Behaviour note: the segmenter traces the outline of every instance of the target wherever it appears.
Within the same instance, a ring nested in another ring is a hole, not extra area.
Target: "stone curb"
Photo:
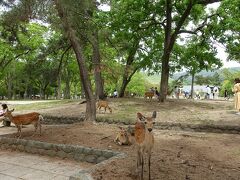
[[[220,133],[235,134],[239,134],[240,132],[240,126],[234,125],[226,125],[208,124],[195,124],[181,123],[163,122],[156,122],[155,127],[156,129],[167,130],[181,130],[186,131],[205,132]],[[131,125],[135,125],[134,124],[133,122],[128,122],[128,121],[123,123],[123,122],[115,120],[98,118],[96,121],[96,122],[100,123],[100,122],[104,123],[113,124]]]
[[[71,124],[81,122],[83,122],[85,118],[85,115],[84,114],[80,114],[82,115],[77,117],[61,116],[57,116],[45,115],[43,113],[44,121],[41,123],[44,124],[49,124],[47,125],[56,124]]]

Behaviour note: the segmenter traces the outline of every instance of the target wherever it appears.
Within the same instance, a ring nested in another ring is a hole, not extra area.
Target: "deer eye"
[[[147,122],[143,122],[146,124],[147,124]]]
[[[152,123],[155,124],[155,122]]]

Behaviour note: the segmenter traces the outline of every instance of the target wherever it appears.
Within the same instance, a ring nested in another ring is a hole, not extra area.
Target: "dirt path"
[[[228,134],[200,133],[177,131],[158,130],[154,129],[155,137],[155,144],[152,155],[152,165],[151,167],[152,179],[157,180],[163,179],[166,180],[201,180],[205,179],[210,180],[240,180],[240,135],[236,134]],[[95,124],[79,123],[80,124],[49,126],[43,126],[43,136],[30,137],[33,129],[23,129],[23,137],[26,139],[31,139],[55,143],[75,144],[104,149],[108,149],[120,151],[126,153],[127,157],[112,162],[103,166],[99,167],[92,174],[95,179],[100,180],[131,180],[136,179],[135,166],[136,168],[136,150],[134,146],[119,146],[113,143],[119,125],[110,125],[102,123]],[[197,123],[202,122],[206,118],[212,122],[221,123],[233,123],[238,124],[239,118],[230,107],[232,102],[191,102],[181,101],[180,103],[170,102],[165,106],[156,102],[146,102],[152,107],[157,108],[158,112],[158,121],[165,121],[188,122]],[[43,113],[50,114],[75,116],[75,113],[80,113],[84,111],[85,106],[74,103],[64,107],[45,110]],[[127,115],[131,118],[135,119],[135,112],[141,111],[151,113],[153,108],[145,105],[139,100],[128,102],[128,106],[134,107],[133,114]],[[110,102],[114,110],[114,115],[109,114],[97,114],[100,116],[108,118],[115,115],[126,108],[120,105],[127,102],[121,102],[115,100]],[[70,112],[66,111],[66,107],[70,108]],[[147,173],[147,168],[145,168],[145,177]],[[200,118],[195,122],[196,116]],[[121,112],[119,116],[122,117]]]

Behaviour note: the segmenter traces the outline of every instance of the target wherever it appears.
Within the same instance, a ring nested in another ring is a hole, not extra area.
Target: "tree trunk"
[[[128,84],[131,80],[132,77],[135,73],[140,67],[139,65],[139,67],[135,67],[134,70],[131,70],[132,64],[133,64],[135,55],[139,47],[140,39],[136,39],[135,42],[134,44],[133,42],[133,46],[134,47],[130,48],[126,62],[125,69],[124,67],[123,79],[119,94],[119,97],[123,97],[124,95],[124,93]]]
[[[191,73],[192,77],[191,86],[191,98],[193,98],[194,86],[195,73]]]
[[[60,18],[63,24],[65,32],[66,33],[75,53],[77,60],[79,68],[80,74],[80,79],[81,79],[86,98],[87,102],[86,111],[86,120],[91,120],[95,121],[96,119],[96,106],[94,97],[92,91],[91,86],[90,79],[88,75],[87,69],[84,58],[83,57],[82,49],[74,30],[73,30],[71,25],[68,19],[66,18],[68,18],[65,13],[61,3],[60,0],[55,0],[56,8],[58,12]]]
[[[165,52],[165,53],[162,58],[162,70],[161,75],[160,90],[160,94],[159,98],[160,102],[164,102],[166,99],[166,97],[168,93],[168,88],[169,72],[169,64],[170,52]]]
[[[61,99],[61,74],[59,74],[58,76],[57,83],[58,81],[57,94],[57,99]]]
[[[123,79],[119,94],[119,97],[124,97],[124,95],[126,88],[128,84],[129,83],[128,78],[127,76],[123,76]]]
[[[101,61],[99,49],[98,32],[94,32],[93,36],[93,40],[94,39],[92,44],[93,50],[93,56],[92,60],[94,65],[94,67],[95,83],[96,87],[95,91],[96,95],[99,99],[105,99],[103,83],[103,80],[101,74]]]
[[[64,95],[64,99],[70,99],[70,78],[68,73],[65,74],[67,74],[65,80],[65,88]]]

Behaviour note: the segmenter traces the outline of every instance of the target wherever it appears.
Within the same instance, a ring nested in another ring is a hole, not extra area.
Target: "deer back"
[[[25,114],[21,115],[17,115],[12,118],[14,119],[12,119],[14,124],[18,125],[22,124],[23,125],[27,125],[35,122],[39,120],[39,115],[41,114],[34,112]]]

